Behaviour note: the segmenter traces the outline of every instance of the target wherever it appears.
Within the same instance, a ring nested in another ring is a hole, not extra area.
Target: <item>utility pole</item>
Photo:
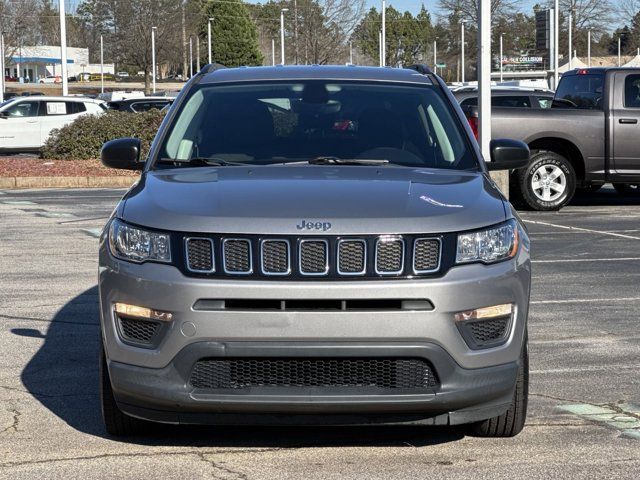
[[[349,43],[349,56],[350,60],[349,61],[350,65],[353,65],[353,43],[351,40]]]
[[[461,20],[461,46],[460,50],[461,64],[461,81],[464,85],[465,81],[465,26],[466,20]]]
[[[621,65],[621,35],[619,35],[618,38],[618,59],[617,66],[620,67]]]
[[[152,43],[152,91],[155,95],[156,91],[156,60],[155,37],[155,33],[158,27],[152,27],[151,37]],[[185,72],[186,76],[186,70]]]
[[[381,67],[383,66],[383,62],[382,43],[382,30],[380,30],[379,33],[379,66]]]
[[[299,63],[298,36],[298,19],[297,0],[294,0],[294,48],[295,64],[298,65]]]
[[[211,64],[212,62],[212,23],[214,19],[215,18],[211,17],[208,20],[208,63]]]
[[[386,1],[382,0],[382,22],[381,45],[381,66],[384,67],[386,66]]]
[[[591,30],[588,30],[588,48],[587,46],[588,54],[588,66],[591,67]]]
[[[433,45],[433,65],[436,73],[437,75],[437,40],[434,40]]]
[[[60,31],[61,43],[61,65],[62,87],[62,95],[67,97],[68,93],[67,59],[66,30],[66,25],[65,4],[64,0],[59,0]],[[4,75],[4,72],[1,73]]]
[[[186,13],[185,0],[181,0],[181,25],[182,29],[181,34],[182,38],[182,50],[183,72],[182,74],[185,78],[187,75],[187,56],[186,25]]]
[[[103,36],[101,33],[100,38],[100,61],[101,65],[100,69],[101,75],[101,93],[104,93],[104,49],[103,40]]]
[[[500,67],[500,80],[501,84],[504,80],[503,79],[503,33],[501,33],[500,36],[500,47],[499,45],[500,51],[499,55]]]
[[[275,66],[276,62],[275,57],[275,40],[276,39],[272,38],[272,66]]]
[[[285,33],[284,16],[285,12],[287,12],[290,10],[288,8],[285,8],[281,9],[281,64],[285,66]]]

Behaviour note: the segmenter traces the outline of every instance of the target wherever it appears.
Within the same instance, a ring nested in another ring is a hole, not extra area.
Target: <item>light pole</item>
[[[437,74],[437,40],[434,40],[433,45],[433,63],[436,74]]]
[[[559,0],[555,0],[554,7],[554,71],[554,89],[557,89],[558,84],[559,80],[559,35]]]
[[[618,59],[617,66],[620,67],[621,65],[621,35],[619,35],[618,38]]]
[[[190,36],[189,39],[189,68],[190,78],[193,77],[193,53],[192,36]]]
[[[386,66],[386,1],[382,0],[382,22],[381,45],[381,66],[384,67]]]
[[[211,64],[212,62],[212,23],[214,19],[215,18],[211,17],[208,20],[208,63]]]
[[[588,33],[588,66],[591,67],[591,30],[589,30]]]
[[[199,36],[196,36],[196,72],[199,72],[200,70],[200,41]]]
[[[4,102],[4,95],[5,85],[4,78],[5,74],[4,59],[4,33],[0,31],[0,103]]]
[[[501,33],[500,36],[500,47],[499,45],[500,51],[499,55],[500,67],[500,81],[502,84],[503,80],[503,33]]]
[[[491,130],[491,2],[488,0],[480,0],[478,9],[479,19],[478,25],[479,29],[478,67],[479,127],[479,144],[484,158],[487,162],[491,160],[490,152]]]
[[[461,20],[461,48],[460,52],[461,60],[461,81],[464,85],[465,81],[465,28],[466,20]]]
[[[382,30],[379,30],[379,66],[382,67],[383,65],[383,61],[382,42]]]
[[[272,38],[272,66],[275,66],[276,62],[275,57],[275,40],[276,39]]]
[[[101,93],[104,93],[104,49],[103,40],[103,36],[101,33],[100,38],[100,61],[101,67],[100,65],[101,79]]]
[[[570,8],[568,19],[568,45],[569,55],[568,66],[570,71],[572,68],[572,53],[573,55],[572,46],[572,23],[573,19],[572,16],[573,10],[574,9]]]
[[[68,93],[67,61],[66,29],[65,2],[64,0],[59,0],[60,33],[61,39],[61,65],[62,87],[62,95],[67,97]]]
[[[281,64],[285,66],[285,33],[284,16],[285,12],[287,12],[290,10],[288,8],[285,8],[281,9]]]
[[[155,33],[158,27],[152,27],[151,37],[152,45],[152,91],[155,95],[156,91],[156,60],[155,37]]]
[[[350,60],[349,61],[350,65],[353,65],[353,44],[351,40],[349,43],[349,56]]]

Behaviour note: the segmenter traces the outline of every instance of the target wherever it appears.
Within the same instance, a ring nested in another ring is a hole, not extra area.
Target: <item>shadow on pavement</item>
[[[640,194],[621,195],[611,186],[607,185],[595,193],[589,192],[577,191],[569,206],[640,206]]]
[[[88,434],[108,438],[102,424],[98,388],[99,316],[97,287],[93,287],[72,299],[57,312],[45,336],[36,329],[12,329],[14,335],[44,338],[44,343],[22,371],[21,380],[30,393],[48,409],[76,430]],[[416,426],[292,427],[202,427],[153,424],[149,426],[148,432],[143,436],[125,439],[127,442],[145,445],[288,448],[322,446],[422,446],[456,441],[464,437],[464,429]]]

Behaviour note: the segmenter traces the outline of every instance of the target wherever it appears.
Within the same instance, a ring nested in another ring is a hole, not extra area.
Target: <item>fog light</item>
[[[487,307],[461,312],[455,313],[455,321],[462,321],[483,320],[501,317],[512,316],[514,309],[514,304],[510,303],[508,304],[504,304]]]
[[[148,319],[165,322],[170,322],[172,319],[172,313],[160,311],[144,307],[120,303],[115,303],[114,307],[116,314],[130,318],[143,319]]]

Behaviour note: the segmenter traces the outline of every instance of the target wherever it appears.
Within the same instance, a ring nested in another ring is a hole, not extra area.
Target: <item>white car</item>
[[[0,152],[7,153],[35,152],[39,151],[49,136],[52,130],[61,128],[83,115],[90,114],[102,114],[106,109],[105,102],[88,98],[73,97],[33,96],[31,97],[15,97],[0,104]]]
[[[59,76],[48,76],[41,78],[39,81],[40,84],[58,84],[62,82],[62,78]]]

